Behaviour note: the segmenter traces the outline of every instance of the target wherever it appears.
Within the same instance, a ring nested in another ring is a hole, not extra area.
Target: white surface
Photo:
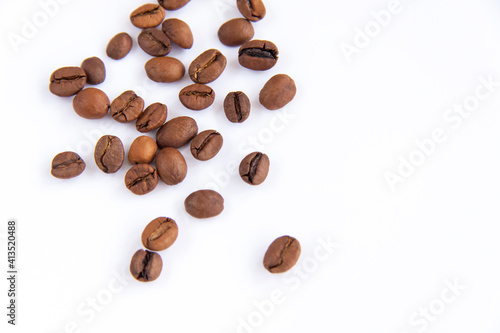
[[[239,332],[334,332],[351,333],[478,332],[495,333],[500,331],[499,209],[500,185],[500,86],[457,128],[443,118],[450,107],[473,95],[481,77],[500,79],[500,5],[497,1],[401,0],[402,11],[348,63],[340,50],[341,43],[353,43],[357,29],[374,20],[370,12],[387,8],[389,1],[374,0],[330,1],[267,0],[267,18],[255,24],[256,38],[273,40],[279,47],[281,57],[276,67],[266,72],[252,72],[237,65],[236,49],[222,46],[215,35],[220,24],[239,15],[233,0],[194,0],[181,10],[166,15],[186,20],[194,32],[195,44],[188,52],[175,47],[170,55],[178,58],[187,66],[200,52],[215,46],[228,57],[227,70],[211,85],[218,95],[212,108],[197,113],[183,108],[176,97],[179,90],[190,83],[189,76],[174,84],[154,84],[148,80],[142,67],[149,57],[135,44],[130,55],[118,62],[105,57],[105,46],[112,36],[124,30],[136,38],[140,30],[131,25],[127,16],[143,1],[69,1],[15,52],[7,37],[9,33],[21,34],[24,22],[43,10],[37,0],[1,2],[1,93],[2,107],[1,152],[2,196],[0,216],[3,234],[8,217],[19,219],[19,293],[18,326],[8,332],[124,332],[158,330],[169,332],[237,332],[242,319],[256,327],[240,328]],[[78,65],[88,56],[101,56],[107,67],[107,80],[100,86],[112,100],[126,89],[135,89],[149,104],[159,101],[168,104],[169,119],[179,115],[194,116],[201,129],[217,128],[226,139],[221,153],[209,162],[198,162],[183,148],[189,169],[187,179],[175,188],[160,184],[153,193],[140,197],[132,195],[122,183],[128,163],[115,175],[107,175],[98,170],[91,155],[96,139],[103,134],[119,135],[127,149],[138,133],[132,124],[118,124],[111,117],[93,121],[80,118],[72,111],[71,99],[59,98],[48,92],[48,78],[54,69],[68,65]],[[201,222],[185,215],[182,201],[191,192],[214,182],[214,176],[242,160],[243,150],[266,151],[273,163],[267,182],[257,187],[246,186],[235,173],[219,188],[226,201],[222,216]],[[156,216],[170,216],[179,223],[180,235],[173,247],[161,253],[165,265],[161,277],[152,284],[139,284],[127,273],[130,258],[141,246],[139,237],[145,225]],[[283,275],[271,275],[261,267],[262,256],[272,240],[287,233],[298,238],[304,249],[296,270]],[[414,141],[429,138],[436,127],[444,130],[447,138],[418,169],[392,192],[383,175],[397,170],[400,156],[407,158],[417,147]],[[298,85],[298,96],[286,109],[270,112],[258,105],[258,93],[265,81],[276,73],[288,73]],[[80,177],[63,182],[50,176],[49,169],[52,156],[67,149],[76,150],[88,164]],[[250,118],[244,124],[230,124],[220,108],[227,91],[245,90],[254,104]],[[467,287],[442,310],[440,297],[453,297],[446,284],[456,280]],[[318,239],[330,238],[340,244],[330,255],[317,257]],[[429,306],[441,314],[424,321],[417,312]],[[268,304],[277,292],[279,304],[260,311],[254,302]],[[7,304],[5,278],[0,281],[1,304]],[[1,238],[1,267],[6,263],[5,238]],[[115,274],[123,274],[125,283],[116,283]],[[262,139],[253,147],[252,138],[260,135]],[[8,326],[2,310],[2,331]],[[90,304],[97,296],[99,300],[94,310]]]

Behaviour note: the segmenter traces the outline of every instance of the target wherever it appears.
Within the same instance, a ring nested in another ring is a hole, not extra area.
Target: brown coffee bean
[[[121,167],[123,163],[124,159],[124,150],[123,145],[121,141],[118,137],[110,135],[103,135],[98,141],[95,148],[94,152],[94,156],[95,162],[99,169],[106,173],[114,173],[118,171]]]
[[[155,251],[162,251],[170,247],[174,243],[177,238],[178,234],[178,227],[176,223],[173,219],[165,217],[158,217],[150,222],[145,228],[141,236],[141,240],[144,247],[150,250]]]
[[[158,253],[140,249],[133,256],[131,260],[130,267],[130,271],[132,276],[137,280],[141,282],[151,282],[155,280],[160,276],[162,269],[162,265],[163,265],[161,257]]]
[[[238,60],[240,64],[244,67],[254,70],[267,70],[273,67],[277,63],[279,51],[275,44],[269,41],[261,40],[252,40],[240,46]]]
[[[270,161],[267,155],[259,152],[255,152],[248,155],[244,158],[240,164],[239,169],[239,173],[242,179],[247,183],[253,185],[258,185],[262,183],[266,178],[268,174],[270,163]]]
[[[121,123],[125,123],[135,121],[139,116],[143,110],[144,106],[144,100],[140,96],[136,95],[134,91],[128,90],[123,93],[114,100],[113,101],[110,106],[110,112],[113,118],[117,121]]]
[[[68,179],[73,178],[81,174],[84,170],[86,166],[85,162],[81,158],[77,153],[67,151],[58,154],[53,158],[51,166],[51,173],[54,177],[62,179]]]
[[[190,0],[158,0],[159,4],[164,8],[167,10],[176,10],[186,5]]]
[[[218,215],[223,211],[224,207],[224,199],[220,194],[215,191],[211,190],[200,190],[190,194],[185,200],[184,204],[187,213],[196,218],[207,218],[214,217]]]
[[[85,72],[87,76],[87,83],[92,85],[96,85],[104,82],[106,75],[105,65],[101,59],[97,57],[92,57],[86,59],[82,62],[81,67]]]
[[[262,0],[237,0],[237,6],[242,15],[249,20],[254,22],[260,20],[264,17],[266,13],[266,9],[264,5]]]
[[[143,29],[148,28],[152,28],[158,26],[163,20],[165,16],[165,12],[164,8],[157,4],[152,4],[148,3],[141,6],[136,9],[131,13],[130,18],[131,21],[134,26]]]
[[[300,256],[301,250],[301,246],[297,239],[289,236],[282,236],[273,241],[266,252],[264,256],[263,263],[264,267],[271,273],[283,273],[291,269],[297,262]]]
[[[182,89],[179,94],[179,99],[182,104],[187,108],[196,111],[205,109],[212,105],[214,101],[215,97],[215,92],[209,86],[202,84],[192,84]]]
[[[156,171],[153,167],[148,164],[137,164],[127,171],[125,178],[125,184],[128,189],[133,193],[137,195],[143,195],[148,193],[154,190],[158,183],[158,176]]]
[[[241,18],[236,18],[228,21],[221,25],[218,31],[218,37],[222,44],[229,46],[238,46],[243,44],[249,41],[253,38],[254,34],[254,30],[253,26],[247,19]]]
[[[180,148],[188,143],[197,135],[198,131],[198,127],[196,122],[193,118],[185,116],[181,116],[172,119],[165,123],[158,131],[156,135],[156,141],[159,147],[160,148],[171,147],[176,148]]]
[[[123,32],[114,36],[109,42],[106,49],[106,54],[111,58],[115,60],[119,60],[125,57],[130,51],[133,43],[132,39],[129,34]]]
[[[192,81],[196,83],[204,84],[209,83],[217,79],[221,75],[225,68],[227,61],[226,57],[218,50],[214,49],[209,49],[201,54],[195,59],[192,62],[189,67],[189,75]]]
[[[147,136],[138,136],[132,143],[129,149],[128,155],[128,159],[131,164],[147,164],[153,161],[157,151],[158,147],[155,141],[151,137]]]
[[[167,117],[168,110],[166,105],[161,103],[153,103],[145,109],[143,113],[138,117],[136,124],[136,128],[139,132],[144,133],[151,131],[160,127],[163,125]]]
[[[295,97],[296,91],[296,86],[294,80],[286,74],[279,74],[272,77],[264,86],[260,92],[259,96],[259,100],[262,105],[266,108],[270,110],[275,110],[283,107],[289,103]]]
[[[223,143],[223,138],[221,134],[214,130],[206,130],[199,133],[192,141],[190,147],[191,152],[193,156],[198,160],[205,161],[210,159],[217,155],[222,147]]]
[[[87,76],[85,72],[82,68],[78,67],[64,67],[58,69],[51,74],[49,88],[50,92],[58,96],[65,97],[74,95],[83,89],[87,81]]]
[[[96,88],[86,88],[78,93],[73,100],[73,108],[76,113],[80,116],[87,119],[99,119],[104,117],[107,113],[110,106],[109,98],[107,96],[104,92]]]
[[[152,80],[156,82],[174,82],[180,80],[184,76],[185,72],[185,68],[183,64],[178,59],[170,57],[159,57],[150,59],[145,65],[146,75]]]
[[[245,121],[249,117],[250,113],[251,105],[250,101],[247,95],[240,91],[235,92],[230,92],[225,98],[223,106],[225,114],[228,120],[234,123],[241,123]]]
[[[187,172],[187,165],[185,160],[181,153],[177,149],[169,147],[167,147],[160,150],[157,155],[155,159],[155,163],[158,174],[161,180],[168,185],[175,185],[181,182],[185,179]]]
[[[171,49],[171,42],[169,38],[160,30],[155,28],[147,28],[140,33],[138,37],[138,43],[142,50],[143,50],[148,54],[155,57],[167,55]]]
[[[183,21],[179,19],[173,18],[165,20],[162,24],[162,29],[165,34],[171,41],[173,43],[184,49],[190,49],[193,44],[193,35],[191,30],[188,24]]]

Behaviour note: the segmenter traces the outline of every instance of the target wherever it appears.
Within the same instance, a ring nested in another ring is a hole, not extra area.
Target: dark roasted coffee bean
[[[124,150],[123,145],[121,141],[118,137],[110,135],[105,135],[100,138],[97,143],[94,152],[94,156],[95,162],[99,169],[106,173],[114,173],[118,171],[121,167],[123,163],[124,159]]]
[[[214,103],[215,96],[215,92],[209,86],[202,84],[192,84],[182,89],[179,94],[179,98],[181,103],[187,108],[193,110],[202,110],[207,108]]]
[[[75,112],[80,116],[87,119],[99,119],[104,117],[107,113],[110,106],[109,99],[105,93],[99,89],[95,88],[86,88],[78,93],[73,100],[73,107]]]
[[[158,183],[158,176],[156,171],[153,167],[148,164],[137,164],[127,171],[125,178],[125,184],[128,189],[133,193],[137,195],[143,195],[148,193],[154,190]]]
[[[279,74],[272,77],[264,86],[260,92],[259,96],[259,100],[262,105],[266,108],[270,110],[275,110],[283,107],[289,103],[295,97],[296,91],[296,86],[294,80],[286,74]]]
[[[180,47],[186,49],[190,49],[193,44],[193,35],[191,30],[188,24],[181,20],[176,18],[172,18],[165,20],[162,24],[162,29],[165,34],[172,42],[172,43],[176,44]]]
[[[176,223],[173,219],[165,217],[158,217],[150,222],[145,228],[141,236],[141,240],[144,247],[150,250],[155,251],[162,251],[170,247],[174,243],[177,238],[178,234],[178,227]]]
[[[254,22],[260,20],[264,17],[266,13],[266,9],[264,5],[262,0],[237,0],[237,6],[242,15],[249,20]]]
[[[128,159],[131,164],[147,164],[153,161],[157,151],[158,147],[155,141],[151,137],[147,136],[138,136],[132,143],[129,149],[128,155]]]
[[[250,113],[251,106],[250,101],[246,94],[240,91],[235,92],[230,92],[226,97],[223,105],[224,111],[228,120],[234,123],[241,123],[245,121],[249,117]]]
[[[167,147],[160,150],[157,155],[155,159],[155,163],[158,174],[161,180],[168,185],[175,185],[181,182],[185,179],[187,172],[187,165],[185,160],[181,153],[177,149],[169,147]]]
[[[254,34],[254,29],[251,23],[247,19],[241,18],[236,18],[228,21],[221,25],[218,31],[218,36],[221,43],[227,46],[238,46],[243,44],[249,41],[253,38]]]
[[[156,135],[156,141],[160,149],[161,148],[168,147],[179,148],[187,144],[197,135],[198,131],[198,127],[196,122],[193,118],[185,116],[181,116],[172,119],[165,123],[158,131]]]
[[[73,178],[81,174],[85,170],[86,165],[79,155],[73,152],[63,152],[58,154],[53,158],[51,166],[51,173],[54,177],[62,179],[66,179]]]
[[[144,110],[141,114],[137,120],[136,124],[136,128],[139,132],[144,133],[151,131],[160,127],[163,125],[167,117],[168,110],[166,105],[161,103],[153,103]]]
[[[164,8],[157,4],[152,4],[148,3],[150,4],[145,4],[139,7],[132,12],[130,16],[130,19],[133,25],[139,28],[145,29],[146,28],[152,28],[158,26],[163,20],[165,16],[165,12]]]
[[[200,190],[190,194],[185,200],[184,204],[187,213],[196,218],[208,218],[213,217],[219,215],[223,211],[224,207],[224,200],[222,196],[217,192],[212,190]]]
[[[164,8],[167,10],[176,10],[186,5],[190,0],[158,0],[159,4]]]
[[[87,83],[92,85],[96,85],[104,82],[106,75],[105,65],[101,59],[97,57],[92,57],[86,59],[82,62],[81,67],[85,72],[87,76]]]
[[[253,185],[258,185],[262,183],[266,178],[268,174],[270,163],[270,161],[267,155],[259,152],[255,152],[248,155],[244,158],[240,164],[239,169],[239,173],[242,179],[247,183]]]
[[[266,252],[264,256],[263,263],[264,267],[271,273],[283,273],[291,269],[297,262],[300,256],[301,250],[301,246],[297,239],[289,236],[282,236],[273,241]]]
[[[155,57],[167,55],[171,49],[171,42],[169,38],[160,30],[155,28],[147,28],[140,33],[138,37],[138,43],[142,50],[143,50],[148,54]]]
[[[117,121],[121,123],[125,123],[129,122],[134,121],[139,117],[144,108],[144,100],[140,97],[136,95],[134,91],[128,90],[123,93],[114,100],[113,101],[110,106],[110,112],[113,118]]]
[[[269,41],[261,40],[251,40],[240,47],[239,51],[238,60],[241,65],[247,68],[254,70],[267,70],[273,67],[277,63],[279,54],[278,49],[275,44]]]
[[[87,81],[87,76],[85,72],[82,68],[78,67],[64,67],[58,69],[51,74],[49,88],[50,92],[58,96],[65,97],[74,95],[83,89]]]
[[[147,76],[152,80],[156,82],[174,82],[180,80],[184,76],[185,72],[185,68],[183,64],[178,59],[170,57],[160,57],[151,59],[145,64],[145,68]]]
[[[130,271],[132,276],[137,280],[141,282],[149,282],[153,281],[157,279],[161,273],[162,269],[162,261],[161,257],[158,253],[140,249],[133,256],[131,260],[130,267]]]
[[[193,156],[198,160],[205,161],[210,159],[217,155],[222,147],[223,143],[223,138],[221,134],[214,130],[206,130],[199,133],[191,142],[190,149]]]
[[[217,79],[221,75],[225,68],[227,62],[226,58],[219,50],[213,49],[209,49],[201,54],[195,59],[192,62],[189,67],[189,75],[192,81],[196,83],[204,84],[209,83]]]
[[[133,42],[131,36],[124,32],[116,35],[110,40],[107,46],[106,50],[106,54],[112,59],[117,60],[124,58],[130,51],[132,47]]]

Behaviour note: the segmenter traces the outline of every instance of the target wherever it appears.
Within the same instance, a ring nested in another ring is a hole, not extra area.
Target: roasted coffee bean
[[[130,19],[133,25],[139,28],[145,29],[146,28],[152,28],[158,26],[163,20],[165,16],[165,12],[164,8],[157,4],[152,4],[148,3],[141,6],[134,10],[130,15]]]
[[[51,74],[49,88],[50,92],[58,96],[65,97],[74,95],[83,89],[87,81],[87,76],[85,72],[82,68],[78,67],[64,67],[58,69]]]
[[[253,38],[254,34],[254,30],[253,26],[247,19],[241,18],[236,18],[228,21],[221,25],[218,31],[218,36],[221,43],[227,46],[238,46],[243,44],[249,41]]]
[[[184,204],[187,213],[196,218],[208,218],[213,217],[219,215],[223,211],[224,207],[224,200],[222,196],[217,192],[212,190],[200,190],[190,194],[185,200]]]
[[[151,137],[147,136],[138,136],[132,143],[129,149],[128,155],[128,159],[131,164],[147,164],[152,162],[156,154],[158,147],[155,141]]]
[[[181,103],[187,108],[193,110],[202,110],[207,108],[213,104],[215,97],[215,92],[209,86],[202,84],[192,84],[182,89],[179,94],[179,98]]]
[[[264,5],[262,0],[237,0],[237,6],[242,15],[249,20],[254,22],[260,20],[264,17],[266,13],[266,9]]]
[[[144,100],[140,97],[136,95],[134,91],[128,90],[123,93],[114,100],[113,101],[110,106],[110,112],[113,118],[117,121],[121,123],[125,123],[130,122],[136,120],[144,109]]]
[[[270,161],[267,155],[259,152],[255,152],[248,155],[244,158],[240,164],[239,169],[239,173],[242,179],[247,183],[253,185],[258,185],[262,183],[266,178],[268,174],[270,163]]]
[[[67,151],[58,154],[53,158],[51,166],[51,173],[54,177],[62,179],[68,179],[73,178],[81,174],[84,170],[86,166],[85,162],[81,158],[77,153]]]
[[[114,173],[118,171],[121,167],[123,163],[124,159],[124,150],[123,145],[121,141],[118,137],[110,135],[105,135],[100,138],[97,143],[94,152],[94,156],[95,162],[99,169],[106,173]]]
[[[140,249],[133,256],[131,260],[130,267],[130,271],[132,276],[137,280],[141,282],[149,282],[153,281],[157,279],[161,273],[162,269],[162,261],[161,257],[158,253]]]
[[[128,189],[133,193],[137,195],[143,195],[148,193],[154,190],[158,183],[158,176],[156,171],[153,167],[148,164],[137,164],[127,171],[125,178],[125,184]]]
[[[264,86],[260,92],[259,96],[259,100],[262,105],[266,108],[270,110],[275,110],[283,107],[289,103],[295,97],[296,91],[296,86],[294,80],[286,74],[279,74],[272,77]]]
[[[168,147],[179,148],[187,144],[197,135],[198,131],[198,127],[196,122],[193,118],[185,116],[181,116],[172,119],[165,123],[157,132],[156,137],[156,141],[160,149],[161,148]]]
[[[185,160],[181,153],[177,149],[169,147],[167,147],[160,150],[157,155],[155,159],[155,163],[158,174],[161,180],[168,185],[175,185],[181,182],[185,179],[187,172],[187,165]]]
[[[151,59],[145,64],[145,68],[147,76],[152,80],[156,82],[174,82],[180,80],[184,76],[185,72],[185,68],[183,64],[178,59],[170,57],[160,57]]]
[[[162,251],[170,247],[174,243],[177,238],[178,234],[178,227],[176,223],[173,219],[165,217],[158,217],[150,222],[145,228],[141,236],[141,240],[144,247],[150,250],[155,251]]]
[[[155,28],[147,28],[140,33],[138,37],[138,43],[142,50],[143,50],[148,54],[155,57],[167,55],[171,49],[171,42],[169,38],[160,30]]]
[[[162,24],[162,29],[166,36],[170,39],[172,43],[176,44],[180,47],[186,49],[190,49],[193,44],[193,35],[191,30],[188,24],[181,20],[176,18],[172,18],[165,20]]]
[[[159,4],[164,8],[167,10],[176,10],[186,5],[190,0],[158,0]]]
[[[240,46],[238,60],[241,65],[247,68],[254,70],[267,70],[273,67],[277,63],[279,51],[275,44],[269,41],[261,40],[252,40]]]
[[[217,155],[222,147],[223,143],[223,138],[221,134],[214,130],[206,130],[199,133],[191,142],[190,149],[193,156],[198,160],[205,161],[210,159]]]
[[[250,113],[251,105],[250,101],[246,94],[240,91],[235,92],[230,92],[225,98],[223,106],[225,114],[228,120],[234,123],[241,123],[245,121],[249,117]]]
[[[92,85],[96,85],[104,82],[106,75],[105,65],[101,59],[97,57],[92,57],[86,59],[82,62],[81,67],[85,72],[87,76],[87,83]]]
[[[80,116],[87,119],[99,119],[104,117],[107,113],[110,106],[109,98],[107,96],[104,92],[96,88],[86,88],[78,93],[73,100],[73,107],[75,112]]]
[[[300,256],[301,250],[301,246],[297,239],[289,236],[282,236],[273,241],[266,252],[264,256],[263,263],[264,267],[271,273],[283,273],[291,269],[297,262]]]
[[[106,49],[106,53],[111,59],[118,60],[124,58],[130,51],[132,47],[133,42],[131,37],[127,33],[123,32],[114,36],[109,42]]]
[[[192,62],[189,67],[189,75],[192,81],[196,83],[204,84],[209,83],[217,79],[221,75],[225,68],[227,62],[226,58],[219,50],[213,49],[209,49],[201,54],[195,59]]]
[[[161,103],[153,103],[145,109],[143,113],[138,117],[136,124],[136,128],[139,132],[144,133],[151,131],[158,128],[162,126],[166,120],[168,111],[166,105]]]

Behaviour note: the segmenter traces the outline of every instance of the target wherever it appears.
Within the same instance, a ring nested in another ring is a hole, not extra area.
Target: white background
[[[171,54],[187,65],[206,48],[218,48],[229,58],[225,73],[211,85],[218,95],[213,106],[199,113],[185,109],[176,98],[179,90],[190,83],[189,76],[174,84],[152,84],[142,68],[149,57],[135,44],[129,56],[117,62],[105,56],[106,44],[115,33],[126,31],[136,38],[140,30],[132,26],[127,16],[143,1],[70,1],[58,5],[57,11],[15,50],[9,39],[44,10],[37,0],[1,2],[1,131],[1,268],[6,271],[6,223],[10,217],[19,220],[19,263],[18,327],[6,325],[6,278],[0,283],[1,325],[13,332],[122,332],[158,330],[169,332],[239,332],[303,332],[381,333],[448,332],[500,332],[500,227],[500,129],[500,86],[456,129],[444,117],[448,109],[474,95],[480,77],[500,80],[500,5],[497,1],[401,0],[401,11],[391,17],[390,23],[348,62],[341,50],[342,43],[354,44],[356,31],[375,21],[370,12],[387,8],[389,0],[320,1],[268,0],[266,18],[255,24],[255,38],[273,40],[281,51],[277,66],[266,72],[253,72],[238,66],[237,49],[222,46],[215,32],[225,20],[240,16],[233,0],[193,0],[182,9],[166,15],[187,21],[196,38],[192,50],[173,49]],[[49,76],[57,67],[78,65],[89,56],[102,57],[107,69],[107,80],[99,86],[112,99],[131,88],[149,103],[166,102],[170,119],[181,114],[195,117],[201,130],[213,128],[223,133],[225,144],[218,156],[209,162],[198,162],[182,147],[189,169],[186,181],[172,188],[160,183],[155,191],[142,197],[131,194],[123,184],[128,162],[115,175],[102,174],[93,161],[93,146],[101,134],[113,134],[121,137],[126,150],[137,135],[133,124],[120,124],[111,119],[85,120],[72,111],[71,99],[54,96],[48,90]],[[175,218],[180,228],[177,243],[161,253],[165,268],[157,281],[147,284],[136,282],[128,272],[129,259],[140,246],[140,234],[147,223],[160,215]],[[262,256],[273,239],[286,234],[299,238],[303,251],[295,270],[282,275],[270,275],[262,266]],[[195,220],[182,211],[186,195],[216,182],[225,200],[224,214],[209,220]],[[270,112],[258,104],[258,91],[276,73],[287,73],[295,79],[299,93],[285,109]],[[428,139],[436,128],[444,129],[447,139],[392,191],[385,178],[387,172],[397,173],[401,157],[407,159],[418,148],[414,140]],[[271,157],[271,172],[263,185],[252,188],[226,170],[253,150],[262,150]],[[66,181],[53,178],[49,173],[52,156],[69,149],[77,151],[88,164],[83,175]],[[244,124],[229,124],[221,109],[225,94],[241,89],[250,96],[253,106],[251,117]],[[339,243],[331,255],[315,256],[321,239]],[[445,281],[466,286],[448,305],[440,295],[452,296]],[[432,319],[423,320],[418,311],[431,307]],[[279,304],[269,305],[272,293],[280,294]],[[123,276],[124,282],[118,284],[115,275]]]

